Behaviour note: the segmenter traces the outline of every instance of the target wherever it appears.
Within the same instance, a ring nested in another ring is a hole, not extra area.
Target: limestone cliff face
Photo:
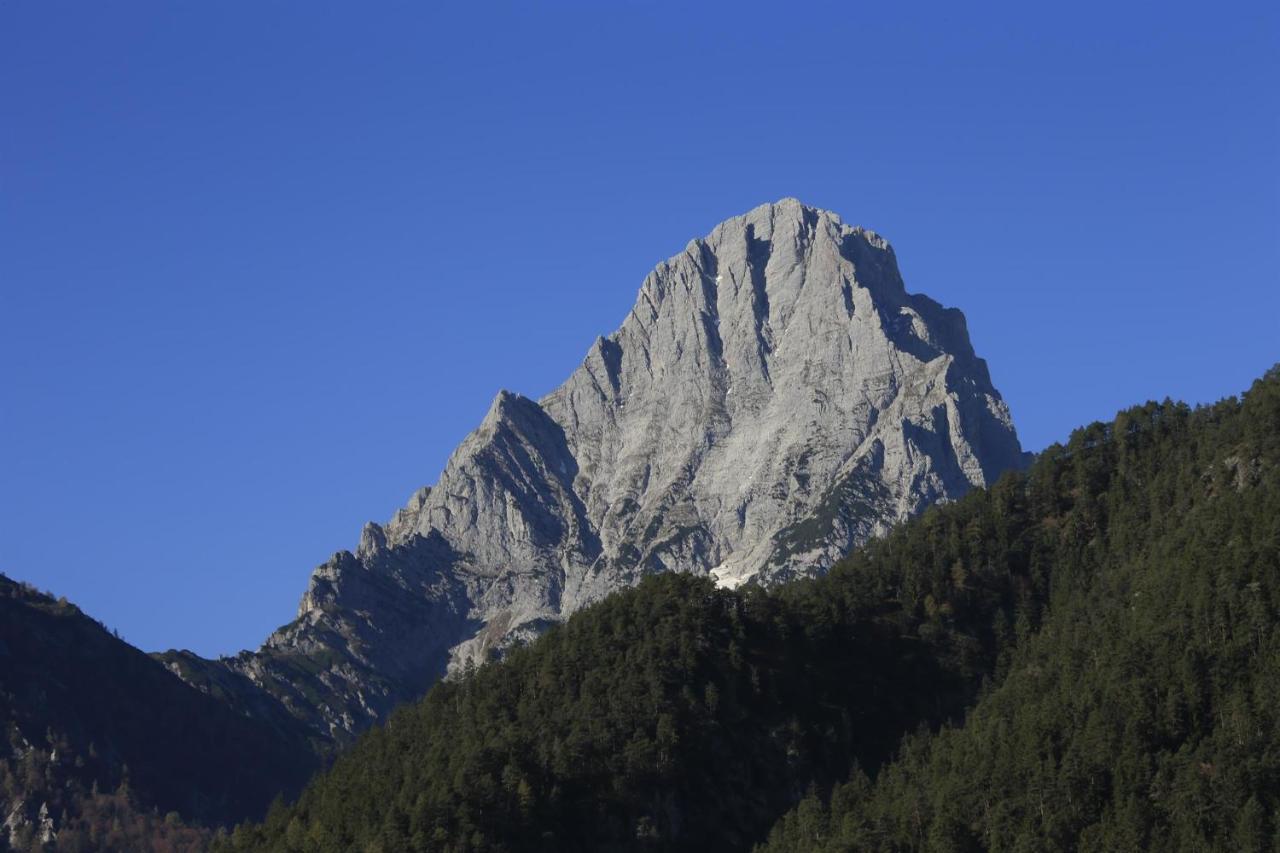
[[[297,715],[339,737],[369,723],[443,674],[511,641],[535,636],[543,627],[653,571],[710,572],[721,584],[766,583],[825,570],[846,551],[936,501],[952,499],[1020,464],[1022,453],[1006,407],[969,341],[962,313],[905,291],[891,246],[875,234],[788,198],[727,221],[651,272],[620,329],[597,342],[565,384],[538,402],[501,391],[481,424],[454,452],[435,486],[418,492],[385,526],[367,525],[355,553],[343,552],[315,571],[295,621],[272,636],[261,650],[222,663],[279,698]]]

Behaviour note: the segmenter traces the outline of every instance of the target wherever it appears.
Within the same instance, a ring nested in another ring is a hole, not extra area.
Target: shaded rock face
[[[891,246],[873,232],[845,225],[836,215],[785,199],[727,221],[651,272],[620,329],[596,342],[570,379],[539,402],[501,391],[480,426],[454,452],[435,486],[418,492],[385,526],[367,525],[355,553],[342,552],[315,571],[295,621],[272,636],[260,651],[222,662],[317,728],[340,738],[380,717],[394,704],[417,695],[444,672],[486,658],[496,647],[533,636],[575,610],[656,571],[711,573],[720,584],[765,583],[824,571],[845,552],[936,501],[953,499],[1023,461],[1007,408],[970,345],[962,313],[905,291]]]

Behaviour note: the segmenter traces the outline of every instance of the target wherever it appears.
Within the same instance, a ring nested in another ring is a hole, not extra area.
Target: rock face
[[[367,524],[355,553],[341,552],[315,571],[295,621],[271,636],[261,651],[214,663],[186,659],[189,668],[225,667],[265,690],[318,729],[342,738],[420,692],[447,669],[483,659],[502,644],[530,637],[575,610],[656,571],[711,573],[720,584],[766,583],[825,570],[846,551],[936,501],[953,499],[1023,462],[1007,408],[971,348],[962,313],[905,291],[891,246],[876,234],[788,198],[726,221],[650,273],[620,330],[597,341],[568,381],[540,401],[501,391],[481,424],[453,453],[435,487],[419,491],[385,526]]]

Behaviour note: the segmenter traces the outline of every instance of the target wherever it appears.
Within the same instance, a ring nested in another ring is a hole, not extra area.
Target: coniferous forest
[[[1275,367],[1243,396],[1206,407],[1148,403],[1082,429],[1042,453],[1030,469],[927,513],[850,556],[825,577],[770,589],[721,590],[704,578],[660,574],[585,611],[504,660],[437,687],[364,737],[290,804],[277,803],[263,823],[241,825],[219,846],[232,850],[724,850],[799,851],[1280,850],[1280,372]]]

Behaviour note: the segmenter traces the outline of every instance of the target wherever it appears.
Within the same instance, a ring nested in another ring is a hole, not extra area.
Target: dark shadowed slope
[[[94,794],[123,791],[137,812],[177,812],[183,819],[212,824],[231,822],[264,812],[272,797],[298,788],[318,764],[298,724],[282,714],[274,725],[241,715],[214,698],[189,686],[151,657],[124,643],[74,606],[0,575],[0,717],[6,730],[0,744],[0,786],[5,810],[0,841],[26,839],[32,831],[41,834],[42,811],[54,832],[63,830],[86,809],[124,807],[95,800]]]

